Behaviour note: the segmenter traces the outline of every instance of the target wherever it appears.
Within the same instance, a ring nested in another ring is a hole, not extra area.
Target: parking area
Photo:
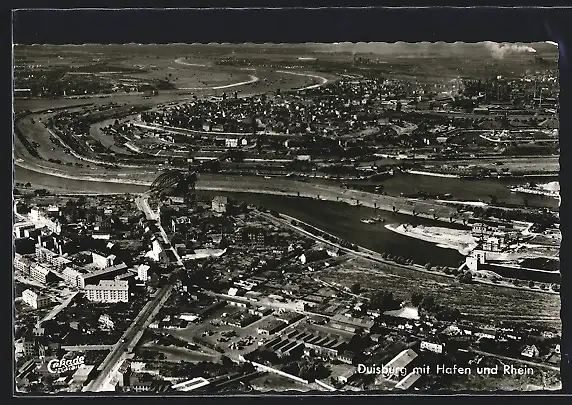
[[[228,354],[232,357],[243,355],[253,351],[271,339],[273,335],[262,335],[258,333],[258,328],[263,325],[271,319],[272,315],[267,315],[262,317],[249,314],[245,309],[228,305],[210,314],[209,319],[204,320],[200,323],[191,323],[187,328],[178,330],[170,330],[169,333],[184,340],[204,346],[214,350]],[[240,322],[239,315],[245,318],[245,322],[250,322],[244,326],[230,325],[226,322]]]

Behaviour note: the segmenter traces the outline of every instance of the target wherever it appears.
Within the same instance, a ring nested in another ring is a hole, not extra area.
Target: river
[[[447,226],[443,223],[422,218],[416,218],[361,206],[357,207],[343,203],[331,201],[320,201],[307,198],[290,197],[274,195],[241,193],[219,193],[203,191],[199,194],[210,196],[219,195],[225,195],[232,199],[262,206],[292,216],[353,243],[381,253],[387,253],[409,258],[420,264],[430,263],[437,265],[457,266],[464,258],[460,253],[453,249],[442,248],[432,243],[423,241],[395,233],[385,228],[388,223],[405,223],[433,226]],[[374,216],[384,218],[386,222],[380,222],[372,224],[364,224],[360,220]]]
[[[554,176],[522,178],[509,178],[472,180],[457,178],[449,178],[418,175],[403,173],[397,173],[393,176],[385,180],[371,181],[350,181],[351,184],[375,185],[383,185],[383,190],[389,195],[398,196],[402,194],[407,195],[413,194],[418,192],[432,194],[450,194],[454,199],[468,201],[480,200],[486,203],[491,203],[493,194],[496,198],[498,203],[504,203],[512,205],[525,205],[526,201],[530,207],[544,207],[554,210],[558,209],[558,199],[546,196],[511,192],[510,186],[522,185],[530,182],[545,183],[558,180],[558,176]]]
[[[442,222],[438,223],[427,219],[420,219],[365,207],[358,207],[331,201],[320,201],[303,198],[247,193],[226,193],[199,191],[198,194],[209,196],[224,194],[231,198],[266,207],[292,216],[349,241],[378,252],[384,252],[410,258],[419,264],[432,263],[438,265],[456,266],[463,258],[457,251],[438,247],[433,244],[398,234],[386,229],[384,225],[388,223],[406,223],[440,226],[444,226]],[[32,182],[36,185],[64,192],[88,190],[92,192],[107,193],[137,193],[145,191],[148,187],[100,182],[64,179],[41,174],[16,167],[15,176],[16,182]],[[359,220],[378,215],[387,221],[374,224],[364,224]]]

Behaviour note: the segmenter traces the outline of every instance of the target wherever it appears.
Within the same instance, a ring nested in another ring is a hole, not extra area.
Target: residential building
[[[43,296],[29,289],[27,289],[22,292],[22,300],[28,305],[35,309],[43,308],[50,305],[51,301],[49,297]]]
[[[504,247],[504,245],[501,240],[497,237],[488,237],[483,244],[483,250],[488,251],[494,252],[498,252],[502,250]]]
[[[293,312],[282,312],[278,314],[277,313],[276,318],[279,320],[289,325],[290,325],[304,318],[304,315],[299,313]],[[272,311],[269,309],[263,308],[267,311]],[[258,310],[262,311],[263,307]]]
[[[256,247],[261,247],[265,245],[266,240],[266,236],[264,228],[254,227],[245,227],[238,232],[237,239],[237,243],[244,245],[253,245]]]
[[[356,370],[358,369],[352,367],[337,377],[337,380],[341,383],[343,384],[347,384],[350,379],[356,374]]]
[[[28,357],[34,357],[38,355],[39,351],[39,346],[37,340],[34,338],[24,338],[22,342],[22,352],[23,356]]]
[[[420,347],[421,350],[427,350],[436,353],[440,354],[443,353],[444,349],[444,344],[434,342],[426,341],[425,340],[421,342]]]
[[[14,235],[16,239],[30,236],[30,231],[34,230],[35,229],[35,225],[31,223],[27,222],[21,222],[23,223],[18,223],[13,226],[14,231]]]
[[[71,286],[76,287],[82,288],[85,286],[84,282],[84,278],[88,273],[87,271],[81,268],[77,267],[67,267],[63,270],[62,274],[66,283]]]
[[[228,148],[234,148],[238,147],[238,139],[236,138],[229,138],[225,139],[225,147]]]
[[[32,262],[28,259],[17,253],[15,253],[14,261],[13,262],[14,268],[27,274],[29,273]]]
[[[134,373],[129,376],[129,390],[135,392],[149,392],[153,384],[153,380],[149,375],[145,374],[138,374]]]
[[[71,264],[71,260],[68,259],[64,257],[58,255],[52,259],[51,263],[54,268],[59,271],[63,270],[64,268],[70,264]]]
[[[122,280],[101,280],[98,285],[86,285],[84,290],[88,300],[94,302],[114,303],[121,302],[128,302],[129,296],[129,285],[128,281]]]
[[[354,359],[356,354],[350,351],[345,351],[342,353],[338,354],[337,359],[342,362],[346,364],[353,364]]]
[[[137,271],[138,279],[144,282],[146,282],[149,278],[149,272],[150,266],[145,264],[140,264],[142,265],[138,266]]]
[[[38,244],[36,244],[35,249],[36,261],[40,262],[41,263],[47,263],[52,264],[53,260],[57,257],[58,257],[58,253],[56,253],[49,249],[43,246],[42,245],[41,239],[42,238],[38,237]]]
[[[34,264],[30,269],[30,275],[34,280],[44,284],[53,281],[55,281],[59,278],[47,268],[39,264]]]
[[[103,314],[99,317],[98,321],[101,325],[102,324],[105,328],[113,330],[115,326],[115,323],[109,314]]]
[[[223,196],[215,196],[212,201],[212,211],[216,212],[217,213],[225,213],[227,209],[228,200],[227,197]]]
[[[104,269],[109,267],[114,266],[114,262],[116,258],[116,256],[111,254],[112,255],[107,255],[95,252],[93,252],[92,255],[92,260],[95,265],[101,269]]]
[[[268,315],[272,313],[272,311],[270,308],[264,307],[259,307],[257,308],[256,307],[248,309],[248,313],[250,313],[250,314],[262,317]]]
[[[116,276],[121,275],[125,273],[127,269],[127,265],[124,263],[120,263],[120,264],[110,267],[98,270],[91,273],[82,274],[79,287],[82,288],[88,284],[94,284],[102,280],[113,280]]]

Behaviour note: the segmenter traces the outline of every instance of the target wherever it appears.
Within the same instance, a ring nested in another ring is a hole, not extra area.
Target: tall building
[[[101,280],[98,285],[86,285],[85,289],[84,289],[87,299],[92,302],[114,303],[121,302],[128,302],[129,290],[129,286],[128,281],[122,280]]]
[[[145,282],[148,280],[149,276],[149,272],[150,266],[149,266],[145,264],[141,264],[137,269],[138,277],[138,279],[144,282]]]

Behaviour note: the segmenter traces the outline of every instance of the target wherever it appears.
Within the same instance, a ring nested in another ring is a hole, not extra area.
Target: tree
[[[391,310],[399,308],[399,301],[395,300],[391,291],[377,291],[373,296],[371,300],[371,309],[378,309],[383,311],[387,310]]]
[[[416,307],[419,307],[423,301],[424,298],[422,293],[415,292],[412,294],[411,301],[412,305]]]
[[[435,308],[435,298],[432,296],[427,296],[423,298],[421,305],[421,307],[427,310],[428,311],[430,311]]]
[[[466,271],[466,272],[461,273],[457,278],[459,282],[464,283],[471,283],[473,280],[473,276],[471,272],[470,271]]]
[[[361,290],[361,286],[360,283],[354,283],[351,287],[350,289],[352,293],[357,294],[359,294]]]
[[[557,292],[560,291],[560,285],[555,283],[554,282],[551,286],[551,288],[552,290]]]
[[[529,284],[529,288],[535,288],[535,282],[532,280],[530,280]]]

